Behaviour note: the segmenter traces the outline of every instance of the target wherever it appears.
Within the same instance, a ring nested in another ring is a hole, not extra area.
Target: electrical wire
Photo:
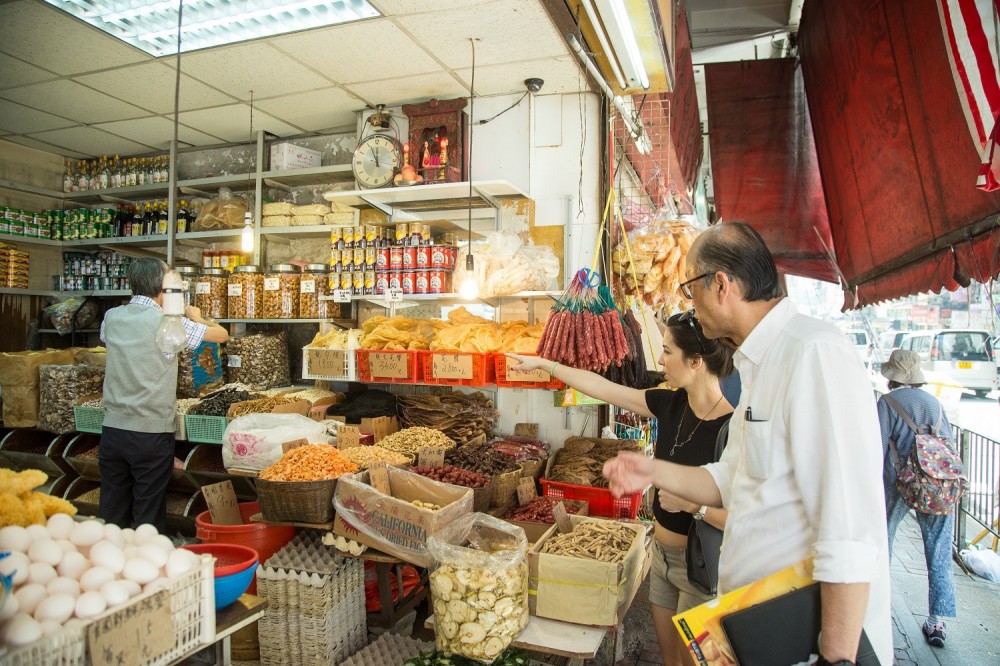
[[[505,109],[499,112],[493,116],[487,119],[484,119],[474,123],[474,124],[479,125],[484,125],[494,120],[508,111],[514,108],[520,104],[529,93],[528,91],[525,91],[521,98]]]

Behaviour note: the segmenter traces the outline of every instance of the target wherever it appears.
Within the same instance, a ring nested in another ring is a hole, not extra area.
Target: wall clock
[[[361,140],[355,150],[352,165],[354,175],[360,187],[367,188],[379,188],[390,184],[401,165],[401,146],[393,137],[380,134],[373,134]]]

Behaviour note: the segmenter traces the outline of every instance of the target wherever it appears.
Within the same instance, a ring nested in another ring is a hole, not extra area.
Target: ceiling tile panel
[[[25,133],[42,131],[73,126],[75,122],[33,109],[5,100],[0,99],[0,126],[9,132],[16,133]]]
[[[62,75],[71,75],[119,66],[153,59],[149,55],[105,34],[93,27],[41,2],[23,0],[18,2],[0,3],[0,50]]]
[[[555,59],[529,60],[485,67],[479,67],[477,62],[476,81],[476,90],[477,96],[517,93],[525,92],[524,80],[528,78],[541,78],[545,82],[540,94],[567,94],[588,90],[588,84],[575,57],[567,55]],[[455,71],[468,85],[471,85],[471,68],[464,68]]]
[[[7,141],[46,152],[72,158],[84,158],[89,157],[89,154],[82,153],[68,149],[35,139],[31,137],[18,135],[3,137],[3,141]]]
[[[421,0],[421,2],[413,2],[413,0],[369,0],[369,2],[385,16],[396,16],[450,10],[462,7],[482,4],[482,0]]]
[[[139,64],[111,71],[77,77],[77,81],[159,114],[172,114],[174,106],[175,73],[173,57],[159,62]],[[182,57],[181,63],[182,71],[180,95],[180,107],[182,111],[221,105],[234,102],[232,97],[203,84],[184,74],[188,58]]]
[[[57,75],[32,65],[3,53],[0,53],[0,88],[6,88],[37,83],[57,78]]]
[[[173,121],[159,116],[147,118],[120,121],[95,125],[95,127],[140,143],[159,148],[166,148],[173,136]],[[196,130],[180,125],[178,129],[179,140],[190,144],[199,146],[217,144],[223,142],[220,138],[205,134]]]
[[[271,115],[296,125],[306,131],[316,131],[353,125],[356,121],[355,111],[364,108],[364,102],[339,88],[329,88],[324,90],[295,94],[269,100],[263,100],[254,105]]]
[[[249,141],[250,133],[250,109],[248,104],[235,104],[221,107],[184,112],[180,114],[180,123],[230,142],[238,142]],[[279,136],[289,136],[302,133],[302,131],[255,108],[253,116],[254,131],[265,130]]]
[[[254,42],[235,46],[197,52],[182,57],[182,70],[194,77],[239,99],[248,100],[252,89],[257,97],[267,97],[328,87],[330,82],[264,42]],[[326,55],[331,58],[338,57],[337,51],[333,50]]]
[[[318,71],[336,83],[366,81],[439,71],[441,66],[388,19],[376,19],[316,30],[307,31],[271,40],[275,46]]]
[[[431,51],[449,68],[471,67],[471,49],[468,38],[474,37],[480,39],[476,44],[476,65],[504,64],[519,54],[526,54],[533,59],[570,54],[569,48],[564,39],[558,32],[538,0],[496,0],[448,11],[402,17],[396,20],[400,26]]]
[[[397,106],[403,103],[413,103],[425,101],[432,98],[445,99],[466,96],[470,92],[448,73],[438,73],[414,76],[397,79],[352,84],[346,87],[352,92],[372,104],[383,103],[389,106]]]
[[[147,116],[148,112],[70,80],[60,80],[1,91],[0,96],[34,108],[51,111],[58,109],[60,114],[79,122],[87,124]]]
[[[30,136],[54,145],[73,150],[92,157],[116,153],[122,155],[126,155],[149,152],[152,147],[122,138],[91,127],[76,127],[72,128],[34,134]]]

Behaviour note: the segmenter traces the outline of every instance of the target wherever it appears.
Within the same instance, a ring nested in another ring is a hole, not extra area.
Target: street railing
[[[984,546],[995,548],[1000,536],[998,521],[1000,517],[1000,443],[972,431],[953,426],[970,485],[962,499],[956,515],[953,543],[957,549],[964,549],[971,542],[983,542]]]

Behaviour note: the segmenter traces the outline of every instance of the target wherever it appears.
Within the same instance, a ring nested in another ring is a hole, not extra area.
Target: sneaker
[[[946,636],[946,627],[944,622],[930,623],[926,621],[923,625],[922,630],[925,636],[927,643],[935,647],[944,647]]]

